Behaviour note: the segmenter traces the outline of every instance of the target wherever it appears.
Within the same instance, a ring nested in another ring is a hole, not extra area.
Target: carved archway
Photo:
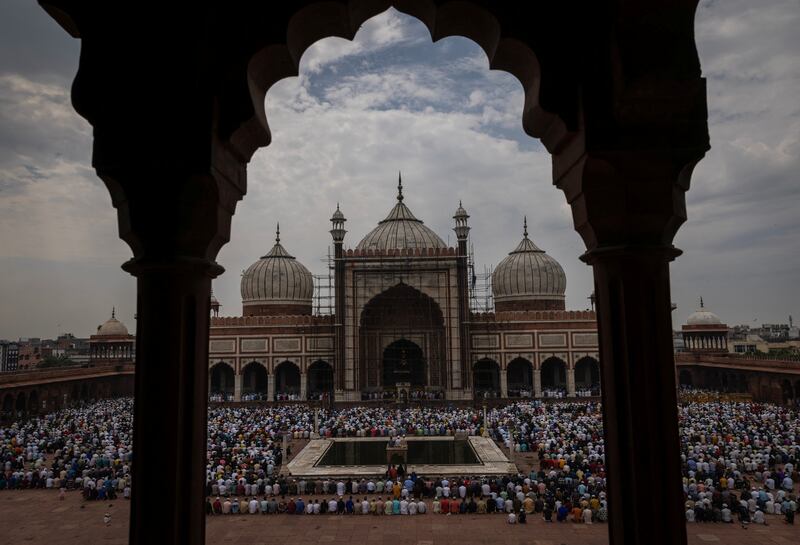
[[[362,390],[384,387],[392,388],[395,383],[394,374],[395,364],[401,362],[402,350],[406,349],[413,375],[410,379],[414,387],[434,386],[443,388],[446,384],[446,337],[442,310],[433,299],[410,285],[400,283],[384,291],[369,301],[363,308],[360,315],[359,340],[359,376]],[[384,340],[392,341],[384,348]]]
[[[27,412],[27,397],[25,392],[19,392],[16,399],[15,406],[15,410],[17,415],[25,415]]]
[[[210,393],[212,397],[217,397],[221,396],[223,400],[230,400],[234,394],[235,384],[234,372],[231,366],[227,362],[220,361],[213,365],[210,370]]]
[[[3,398],[2,409],[4,418],[8,418],[12,417],[15,411],[14,397],[9,391]]]
[[[384,388],[391,389],[395,387],[397,383],[409,383],[412,388],[424,388],[427,384],[427,367],[423,351],[416,343],[403,338],[393,342],[384,350],[382,361],[381,383]]]
[[[28,412],[31,414],[37,414],[40,412],[40,408],[39,395],[38,391],[34,389],[30,392],[28,400]]]
[[[299,396],[301,388],[301,376],[300,371],[296,364],[288,360],[280,363],[275,369],[275,393],[276,397],[293,396]]]
[[[323,395],[327,395],[331,400],[334,390],[334,381],[333,368],[328,362],[321,360],[317,360],[309,366],[307,373],[307,379],[308,383],[307,390],[307,394],[310,399],[320,399]]]
[[[268,375],[266,370],[263,365],[253,360],[243,367],[241,372],[242,376],[242,394],[248,399],[266,399],[268,386]]]
[[[695,2],[651,3],[573,3],[465,2],[399,2],[399,8],[424,22],[434,39],[457,33],[480,43],[494,68],[505,68],[522,80],[526,98],[522,125],[554,154],[552,176],[572,207],[574,224],[588,248],[584,259],[594,267],[606,411],[615,418],[606,422],[610,542],[621,545],[650,535],[656,544],[686,542],[679,462],[665,453],[642,457],[630,444],[677,443],[678,435],[671,337],[668,263],[679,253],[671,243],[686,214],[684,198],[694,166],[708,148],[706,93],[693,36]],[[138,407],[133,449],[142,454],[157,448],[190,453],[192,472],[185,459],[139,456],[133,489],[159,469],[177,480],[163,502],[132,505],[131,542],[138,544],[157,542],[163,535],[182,536],[186,543],[202,544],[202,494],[191,494],[184,504],[179,496],[202,480],[202,439],[205,435],[205,381],[180,381],[207,366],[208,327],[210,280],[222,271],[214,260],[229,236],[234,204],[244,195],[247,161],[271,139],[264,110],[264,94],[273,82],[296,73],[303,50],[326,35],[352,38],[359,25],[391,4],[383,1],[332,1],[312,3],[253,3],[214,9],[173,9],[132,17],[128,6],[109,4],[99,11],[83,2],[41,2],[71,36],[85,37],[71,102],[94,125],[94,163],[119,209],[119,231],[134,253],[124,268],[138,277],[139,301],[137,330],[141,372],[164,380],[136,382],[137,397],[165,400],[156,407]],[[658,495],[647,495],[627,474],[664,474],[666,483]],[[139,142],[148,142],[148,155],[133,152]],[[634,512],[629,515],[613,507],[625,504]],[[145,31],[149,39],[129,47]],[[150,77],[130,78],[131,69]],[[615,373],[631,380],[612,382]],[[114,100],[108,100],[107,89],[115,88]]]
[[[566,392],[567,380],[566,375],[567,367],[566,362],[559,358],[553,356],[542,362],[541,369],[541,383],[543,392]]]
[[[495,361],[488,358],[483,358],[475,363],[473,367],[473,384],[474,394],[477,399],[499,397],[501,392],[500,389],[500,365]]]
[[[576,389],[588,391],[594,396],[600,395],[601,388],[600,383],[600,366],[598,361],[594,357],[586,356],[577,361],[575,365],[575,383]]]
[[[533,365],[529,360],[522,358],[516,358],[509,363],[507,369],[507,389],[508,397],[533,397]]]

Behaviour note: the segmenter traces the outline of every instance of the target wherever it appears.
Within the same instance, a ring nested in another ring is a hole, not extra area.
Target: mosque
[[[525,224],[521,239],[491,274],[492,312],[470,304],[474,284],[468,264],[469,214],[460,204],[453,216],[457,247],[450,247],[405,205],[402,183],[399,179],[396,201],[387,215],[352,248],[345,248],[345,217],[338,205],[332,216],[332,313],[314,312],[315,277],[281,243],[279,230],[273,248],[244,271],[241,280],[242,316],[218,317],[219,303],[213,296],[209,348],[209,381],[212,398],[241,401],[246,399],[289,400],[324,399],[339,402],[410,398],[461,400],[521,397],[599,395],[598,339],[595,312],[565,310],[566,275],[559,263],[531,241]]]

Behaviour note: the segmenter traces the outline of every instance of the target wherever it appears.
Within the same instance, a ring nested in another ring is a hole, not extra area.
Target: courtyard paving
[[[413,516],[278,516],[244,515],[211,517],[207,519],[207,543],[270,544],[312,545],[322,543],[338,545],[361,543],[404,545],[462,545],[466,543],[494,545],[602,545],[607,543],[607,526],[599,524],[545,523],[538,517],[530,517],[528,525],[506,525],[504,516],[480,515],[461,515],[449,516],[428,514]],[[41,490],[0,491],[0,526],[3,543],[57,543],[65,545],[90,543],[126,544],[129,525],[129,502],[122,500],[111,502],[84,502],[78,493],[69,493],[64,501],[59,501],[57,492]],[[787,526],[777,517],[769,517],[769,527],[751,525],[746,531],[737,525],[691,524],[687,526],[690,545],[714,543],[729,545],[795,545],[800,543],[800,525]],[[102,516],[107,512],[111,514],[110,524],[106,526]]]

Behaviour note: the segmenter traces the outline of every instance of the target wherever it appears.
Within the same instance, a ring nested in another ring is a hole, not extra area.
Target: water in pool
[[[415,464],[452,465],[477,464],[478,460],[472,448],[467,441],[416,441],[410,440],[408,444],[408,464]],[[387,461],[386,449],[388,442],[384,441],[335,441],[316,465],[331,466],[368,465],[386,465]]]

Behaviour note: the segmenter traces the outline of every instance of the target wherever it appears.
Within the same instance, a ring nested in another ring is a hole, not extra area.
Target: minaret
[[[467,389],[472,389],[472,375],[470,371],[469,328],[468,324],[470,311],[469,307],[468,258],[467,244],[470,228],[468,224],[469,216],[459,200],[459,205],[453,217],[455,224],[454,230],[456,234],[458,243],[457,274],[458,300],[459,298],[458,312],[460,339],[460,349],[462,388]]]
[[[332,227],[330,231],[334,244],[334,264],[335,326],[336,330],[335,341],[335,355],[333,364],[334,370],[334,391],[340,391],[344,389],[345,345],[345,336],[344,327],[346,310],[345,303],[345,264],[343,252],[343,243],[346,232],[344,225],[347,220],[341,211],[338,202],[337,207],[331,218]]]
[[[215,318],[219,316],[219,310],[221,306],[218,300],[215,296],[213,292],[213,288],[211,288],[210,295],[210,309],[212,313]]]

